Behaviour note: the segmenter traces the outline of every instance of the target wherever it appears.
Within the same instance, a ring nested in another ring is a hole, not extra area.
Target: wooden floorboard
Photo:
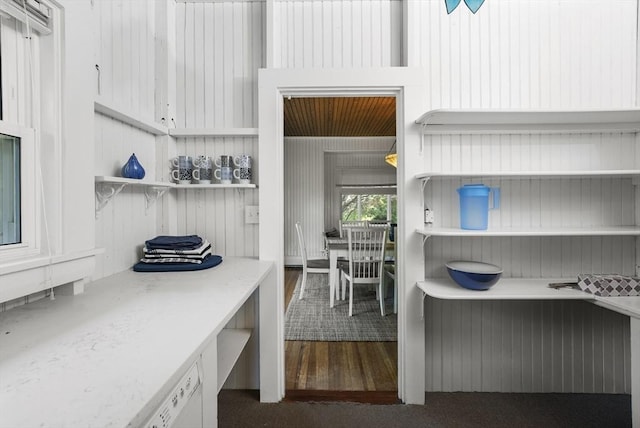
[[[397,391],[344,391],[322,390],[287,390],[284,401],[311,401],[315,402],[322,401],[334,401],[355,402],[373,404],[401,404],[401,400],[397,396]]]
[[[339,342],[285,341],[286,399],[304,401],[347,401],[388,404],[398,402],[397,393],[397,342]],[[301,273],[301,269],[285,269],[285,308],[289,304],[298,278]]]

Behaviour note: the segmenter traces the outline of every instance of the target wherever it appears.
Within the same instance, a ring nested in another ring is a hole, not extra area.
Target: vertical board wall
[[[284,177],[285,195],[285,264],[301,264],[295,226],[296,220],[301,222],[306,243],[308,258],[323,258],[324,241],[323,233],[329,225],[328,221],[332,207],[327,200],[325,186],[335,187],[337,178],[334,173],[337,169],[336,161],[329,165],[325,164],[325,153],[338,153],[375,152],[379,153],[380,160],[393,144],[394,137],[349,138],[345,137],[285,137]],[[383,161],[374,160],[369,156],[354,156],[353,167],[367,168],[378,168]],[[338,228],[337,220],[332,226]]]
[[[176,9],[177,116],[175,128],[249,128],[258,126],[257,109],[257,75],[263,61],[263,45],[265,1],[224,1],[207,3],[178,3]]]
[[[155,26],[155,0],[96,0],[93,4],[93,16],[95,32],[94,56],[96,66],[94,91],[96,98],[140,117],[151,118],[155,117],[155,80],[154,59],[156,31]],[[146,210],[144,189],[128,186],[110,202],[96,217],[96,246],[105,250],[104,254],[97,256],[95,280],[130,268],[140,257],[143,242],[156,235],[156,211],[154,207]],[[120,169],[134,152],[146,171],[145,179],[155,180],[156,160],[155,136],[113,119],[96,113],[95,118],[95,157],[94,161],[96,175],[121,176]]]
[[[579,2],[499,1],[486,2],[475,16],[463,7],[447,16],[441,1],[415,2],[410,24],[416,39],[412,62],[425,68],[430,91],[429,108],[533,108],[576,109],[633,107],[635,100],[637,2],[629,0]],[[426,340],[426,390],[433,391],[595,392],[629,392],[629,318],[580,302],[453,302],[427,298],[425,306]],[[450,135],[425,137],[424,159],[425,171],[473,171],[635,168],[635,136],[624,134],[600,134],[596,135]],[[635,238],[596,237],[510,238],[429,238],[425,245],[425,276],[446,277],[444,262],[456,259],[485,261],[502,266],[507,277],[576,277],[578,273],[635,273]],[[634,187],[630,179],[575,179],[565,180],[485,180],[485,184],[502,188],[502,207],[490,213],[490,226],[578,226],[635,224]],[[440,226],[459,227],[457,186],[477,180],[447,179],[426,185],[425,196]]]
[[[276,26],[274,39],[274,68],[368,68],[398,66],[402,66],[402,2],[398,0],[354,0],[350,1],[334,0],[327,1],[313,0],[299,0],[287,1],[275,0],[274,5],[274,22]]]
[[[214,130],[257,127],[257,73],[262,64],[263,27],[265,8],[265,1],[227,1],[207,3],[178,3],[176,11],[177,110],[176,127]],[[178,233],[196,233],[206,237],[212,242],[215,253],[225,256],[257,256],[258,240],[258,225],[245,223],[245,206],[258,205],[258,189],[196,190],[178,190],[176,200]],[[253,159],[253,182],[257,181],[259,162],[257,158],[257,136],[227,136],[223,137],[209,137],[177,138],[175,146],[175,155],[210,156],[249,154]],[[164,173],[169,174],[169,165],[165,165]]]

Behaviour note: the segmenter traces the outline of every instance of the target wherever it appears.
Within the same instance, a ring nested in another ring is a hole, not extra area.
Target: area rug
[[[348,299],[336,301],[334,308],[329,308],[329,295],[328,274],[308,274],[303,300],[298,299],[302,279],[300,275],[285,316],[285,340],[308,341],[397,341],[397,315],[393,313],[393,298],[386,298],[386,316],[382,317],[376,296],[375,287],[359,286],[354,287],[354,296],[353,317],[348,317]]]

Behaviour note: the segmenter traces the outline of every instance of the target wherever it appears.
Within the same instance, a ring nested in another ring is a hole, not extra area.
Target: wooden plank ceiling
[[[396,118],[395,97],[312,97],[308,98],[284,98],[284,136],[340,136],[347,137],[370,136],[396,136]]]

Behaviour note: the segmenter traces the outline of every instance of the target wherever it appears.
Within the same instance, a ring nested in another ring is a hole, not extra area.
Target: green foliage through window
[[[343,194],[341,204],[341,221],[348,221],[362,220],[373,221],[390,221],[393,223],[397,223],[397,199],[396,195],[380,194]]]

